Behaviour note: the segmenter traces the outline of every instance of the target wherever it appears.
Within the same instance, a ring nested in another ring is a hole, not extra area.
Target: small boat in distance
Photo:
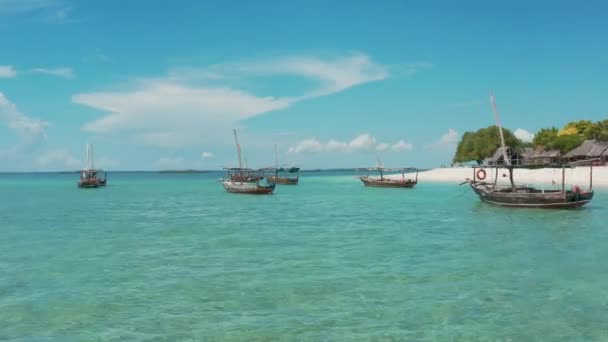
[[[378,171],[380,175],[379,177],[363,176],[359,178],[365,186],[376,187],[403,188],[413,188],[417,184],[418,178],[418,172],[416,169],[416,176],[413,180],[405,177],[405,171],[413,171],[414,169],[403,168],[397,169],[388,169],[383,167],[378,156],[377,155],[378,165],[376,168],[371,168],[367,171]],[[383,174],[387,172],[401,172],[402,177],[399,179],[385,178]]]
[[[262,171],[256,171],[249,169],[243,168],[241,154],[241,147],[238,141],[236,130],[234,130],[234,134],[238,157],[239,167],[237,168],[227,168],[226,170],[228,174],[228,179],[223,179],[221,180],[224,187],[230,193],[262,195],[268,194],[272,194],[277,184],[266,179]]]
[[[78,182],[78,187],[83,188],[94,188],[103,187],[107,185],[107,174],[104,170],[94,168],[93,159],[93,153],[91,145],[87,144],[86,149],[86,165],[85,169],[81,171],[80,178]]]
[[[496,108],[494,96],[490,94],[491,105],[495,115],[496,123],[499,133],[500,141],[505,165],[503,166],[508,170],[510,186],[497,186],[498,174],[498,166],[495,167],[496,171],[493,182],[485,182],[486,172],[483,168],[473,167],[473,179],[467,179],[463,184],[469,184],[474,192],[478,195],[481,201],[494,205],[510,207],[527,208],[568,209],[582,207],[591,201],[594,195],[592,180],[593,170],[593,166],[590,166],[590,175],[589,188],[587,191],[583,190],[578,186],[574,186],[570,189],[566,189],[565,180],[565,168],[574,166],[574,164],[544,165],[524,166],[517,166],[512,165],[508,156],[498,112]],[[514,181],[514,168],[525,168],[530,169],[545,167],[562,168],[561,189],[544,190],[529,186],[516,185]]]
[[[405,177],[405,171],[413,171],[413,169],[389,169],[381,167],[373,168],[367,170],[372,171],[379,171],[381,177],[377,177],[365,176],[359,177],[365,186],[376,187],[404,188],[413,188],[417,183],[418,176],[418,172],[416,170],[416,176],[414,180]],[[385,172],[401,172],[403,178],[399,179],[384,178],[384,174]]]
[[[266,170],[270,171],[274,171],[274,175],[267,177],[269,181],[273,182],[277,184],[286,185],[297,185],[299,181],[299,175],[300,167],[291,167],[287,168],[279,167],[278,156],[278,151],[276,143],[275,145],[275,168],[267,168]],[[292,174],[295,174],[295,177],[280,176],[280,172]]]

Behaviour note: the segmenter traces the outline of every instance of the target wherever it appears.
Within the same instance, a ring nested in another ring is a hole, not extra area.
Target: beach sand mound
[[[561,186],[561,181],[562,169],[544,168],[546,169],[514,169],[514,179],[517,184],[532,184],[536,185]],[[470,167],[463,167],[459,168],[440,168],[419,172],[418,177],[418,182],[440,182],[459,183],[463,182],[467,179],[473,179],[474,168]],[[571,169],[565,169],[565,183],[567,187],[577,185],[584,188],[589,187],[590,167],[578,167]],[[593,187],[604,187],[608,188],[608,167],[604,166],[602,167],[593,167]],[[498,169],[498,184],[509,184],[508,170],[504,169]],[[486,170],[487,176],[485,182],[493,182],[496,175],[496,169],[490,168]],[[406,173],[405,178],[415,179],[415,173]],[[391,175],[390,178],[397,179],[401,179],[402,175]]]

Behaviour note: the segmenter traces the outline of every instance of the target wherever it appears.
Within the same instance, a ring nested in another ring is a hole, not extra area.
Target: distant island
[[[196,174],[207,173],[211,171],[200,170],[188,169],[186,170],[162,170],[158,171],[158,173],[169,174]]]

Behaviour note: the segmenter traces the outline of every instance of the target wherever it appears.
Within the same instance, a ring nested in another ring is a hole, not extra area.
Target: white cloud
[[[403,152],[401,151],[411,150],[413,147],[413,145],[409,143],[407,143],[403,140],[399,140],[398,142],[391,146],[392,149],[397,152]]]
[[[314,57],[304,57],[300,56],[277,59],[263,62],[242,63],[232,67],[239,72],[249,72],[261,74],[276,75],[294,75],[303,77],[309,79],[316,80],[320,83],[320,87],[300,97],[302,99],[332,94],[360,84],[381,80],[389,77],[389,72],[387,68],[372,62],[368,55],[356,54],[331,60]]]
[[[427,145],[428,148],[435,148],[440,149],[451,148],[455,147],[458,141],[459,137],[459,133],[455,130],[451,128],[450,128],[447,133],[446,133],[440,137],[437,141],[431,144]]]
[[[384,151],[388,150],[391,146],[390,144],[386,143],[381,143],[376,146],[376,150],[381,152]]]
[[[326,145],[323,145],[320,141],[315,138],[311,138],[309,139],[305,139],[301,141],[295,146],[288,149],[288,153],[316,152],[320,152],[326,149]],[[339,143],[332,140],[332,148],[335,148]]]
[[[215,155],[211,152],[203,152],[201,153],[201,157],[203,160],[207,159],[211,159],[215,157]]]
[[[164,157],[159,159],[156,163],[157,167],[162,170],[170,170],[179,169],[183,168],[185,161],[183,157]]]
[[[0,78],[11,78],[16,77],[17,73],[15,69],[11,66],[10,65],[6,66],[0,66]],[[1,7],[1,2],[0,5]]]
[[[83,166],[82,162],[76,158],[69,152],[63,149],[56,150],[50,151],[38,157],[36,161],[39,166],[46,168],[52,169],[71,170],[76,169]]]
[[[519,128],[514,131],[514,135],[518,138],[524,142],[531,142],[534,138],[534,134],[524,129]]]
[[[367,134],[362,134],[354,138],[349,144],[349,148],[352,150],[368,150],[372,149],[375,145],[375,138],[369,134],[365,133]]]
[[[138,90],[126,93],[114,92],[83,94],[78,94],[73,97],[74,102],[110,113],[95,121],[85,124],[84,130],[89,132],[102,133],[124,130],[144,131],[143,135],[150,134],[157,139],[161,134],[165,139],[172,140],[179,138],[185,139],[183,132],[196,133],[201,136],[200,129],[206,129],[209,133],[214,131],[213,125],[227,127],[240,120],[269,111],[285,108],[291,104],[291,100],[286,98],[258,97],[243,91],[225,88],[192,87],[164,80],[158,81],[150,80],[145,82]]]
[[[86,132],[105,133],[121,131],[130,133],[132,138],[139,143],[161,146],[182,146],[199,144],[223,137],[239,121],[261,114],[286,108],[299,101],[333,93],[361,84],[387,78],[389,72],[383,67],[374,63],[366,55],[354,55],[330,60],[311,57],[291,57],[262,61],[217,65],[203,69],[174,70],[165,77],[139,80],[130,90],[76,94],[72,97],[73,102],[103,111],[105,115],[94,121],[86,123],[83,127]],[[281,75],[295,76],[315,81],[318,85],[300,95],[277,97],[256,95],[248,91],[238,89],[226,83],[236,79],[275,76]]]
[[[31,144],[46,140],[46,134],[45,129],[50,123],[38,119],[34,119],[27,116],[20,112],[15,104],[10,101],[1,91],[0,93],[0,121],[5,121],[7,126],[19,133],[26,143]]]
[[[327,144],[323,148],[329,151],[342,151],[348,149],[349,145],[347,142],[338,141],[333,139],[332,139],[327,142]]]
[[[376,150],[379,151],[384,151],[390,148],[395,151],[402,151],[412,149],[413,146],[403,140],[400,140],[394,144],[381,143],[376,144],[376,138],[367,133],[359,135],[348,142],[331,139],[326,143],[324,143],[315,138],[304,139],[294,146],[288,149],[288,153],[293,154],[297,153],[316,152],[351,152]]]
[[[49,75],[66,78],[67,79],[73,79],[75,76],[74,72],[72,68],[64,67],[60,67],[58,68],[35,68],[31,70],[32,73],[36,73]]]

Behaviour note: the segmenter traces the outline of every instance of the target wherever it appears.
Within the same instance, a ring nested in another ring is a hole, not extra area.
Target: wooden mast
[[[496,125],[498,129],[501,143],[501,147],[503,156],[504,163],[506,164],[509,171],[509,177],[512,188],[515,188],[513,177],[513,169],[511,164],[510,159],[507,154],[504,137],[502,127],[500,121],[500,117],[496,106],[495,99],[493,93],[490,93],[490,99],[496,122]]]
[[[382,182],[383,178],[383,167],[381,162],[380,159],[378,152],[376,152],[377,164],[380,174],[380,179]]]
[[[239,165],[240,172],[242,170],[242,166],[241,149],[240,144],[239,144],[236,130],[234,128],[233,132],[234,131],[235,142],[236,144],[238,157]]]
[[[92,170],[94,169],[93,160],[93,154],[92,149],[90,144],[87,144],[86,147],[86,169],[88,170]]]
[[[276,166],[275,172],[275,176],[278,177],[279,171],[278,153],[278,149],[277,144],[274,145],[275,149],[275,168]]]

